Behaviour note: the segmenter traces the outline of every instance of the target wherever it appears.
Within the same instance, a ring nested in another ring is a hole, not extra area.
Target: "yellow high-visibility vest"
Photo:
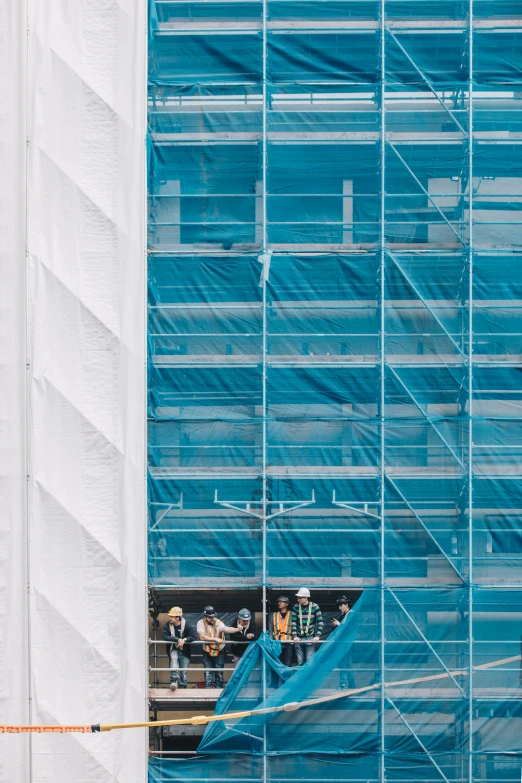
[[[308,636],[311,621],[312,609],[312,602],[310,601],[308,605],[308,616],[306,621],[306,625],[303,629],[303,623],[302,606],[303,605],[299,604],[299,637]]]

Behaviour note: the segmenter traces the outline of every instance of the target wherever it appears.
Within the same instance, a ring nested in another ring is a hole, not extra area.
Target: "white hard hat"
[[[308,588],[300,588],[298,592],[296,593],[296,597],[303,597],[310,598],[310,592]]]

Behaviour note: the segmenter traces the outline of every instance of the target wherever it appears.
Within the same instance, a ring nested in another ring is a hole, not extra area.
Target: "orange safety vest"
[[[205,618],[202,618],[205,630],[205,634],[214,638],[224,640],[224,635],[222,632],[219,636],[217,630],[220,622],[217,618],[214,624],[208,624]],[[212,657],[217,657],[220,651],[224,648],[224,644],[215,644],[210,643],[203,645],[203,650],[207,652]]]
[[[273,638],[279,640],[291,640],[291,628],[292,624],[291,619],[291,611],[287,611],[282,621],[281,616],[279,611],[273,613],[272,619],[273,627]]]

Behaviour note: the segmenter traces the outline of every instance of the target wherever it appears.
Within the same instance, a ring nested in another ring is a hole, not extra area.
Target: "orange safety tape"
[[[87,726],[51,726],[23,725],[0,725],[0,733],[82,733],[93,733],[93,727],[89,725]]]

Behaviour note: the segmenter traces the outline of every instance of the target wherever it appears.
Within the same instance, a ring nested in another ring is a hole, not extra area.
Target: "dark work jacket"
[[[339,621],[340,624],[344,623],[349,616],[351,612],[351,610],[348,611],[348,612],[344,614],[340,611],[334,614],[331,619],[334,620],[334,619]],[[337,626],[333,627],[332,627],[334,631]]]
[[[170,626],[170,622],[166,623],[163,628],[162,639],[167,642],[183,637],[187,640],[182,649],[183,654],[190,659],[191,655],[191,642],[195,641],[198,637],[193,627],[186,621],[183,632],[181,630],[181,625],[175,629],[175,635],[171,637]],[[167,655],[170,656],[170,653],[175,644],[167,644],[166,649]]]
[[[254,618],[252,617],[250,621],[250,624],[245,634],[239,632],[234,634],[230,634],[230,641],[232,642],[230,651],[234,656],[241,658],[249,645],[243,643],[239,644],[234,644],[234,641],[240,642],[253,641],[258,638],[257,630]],[[254,639],[248,640],[246,639],[246,635],[251,633],[254,634]],[[239,621],[237,616],[234,621],[233,626],[237,626]]]

